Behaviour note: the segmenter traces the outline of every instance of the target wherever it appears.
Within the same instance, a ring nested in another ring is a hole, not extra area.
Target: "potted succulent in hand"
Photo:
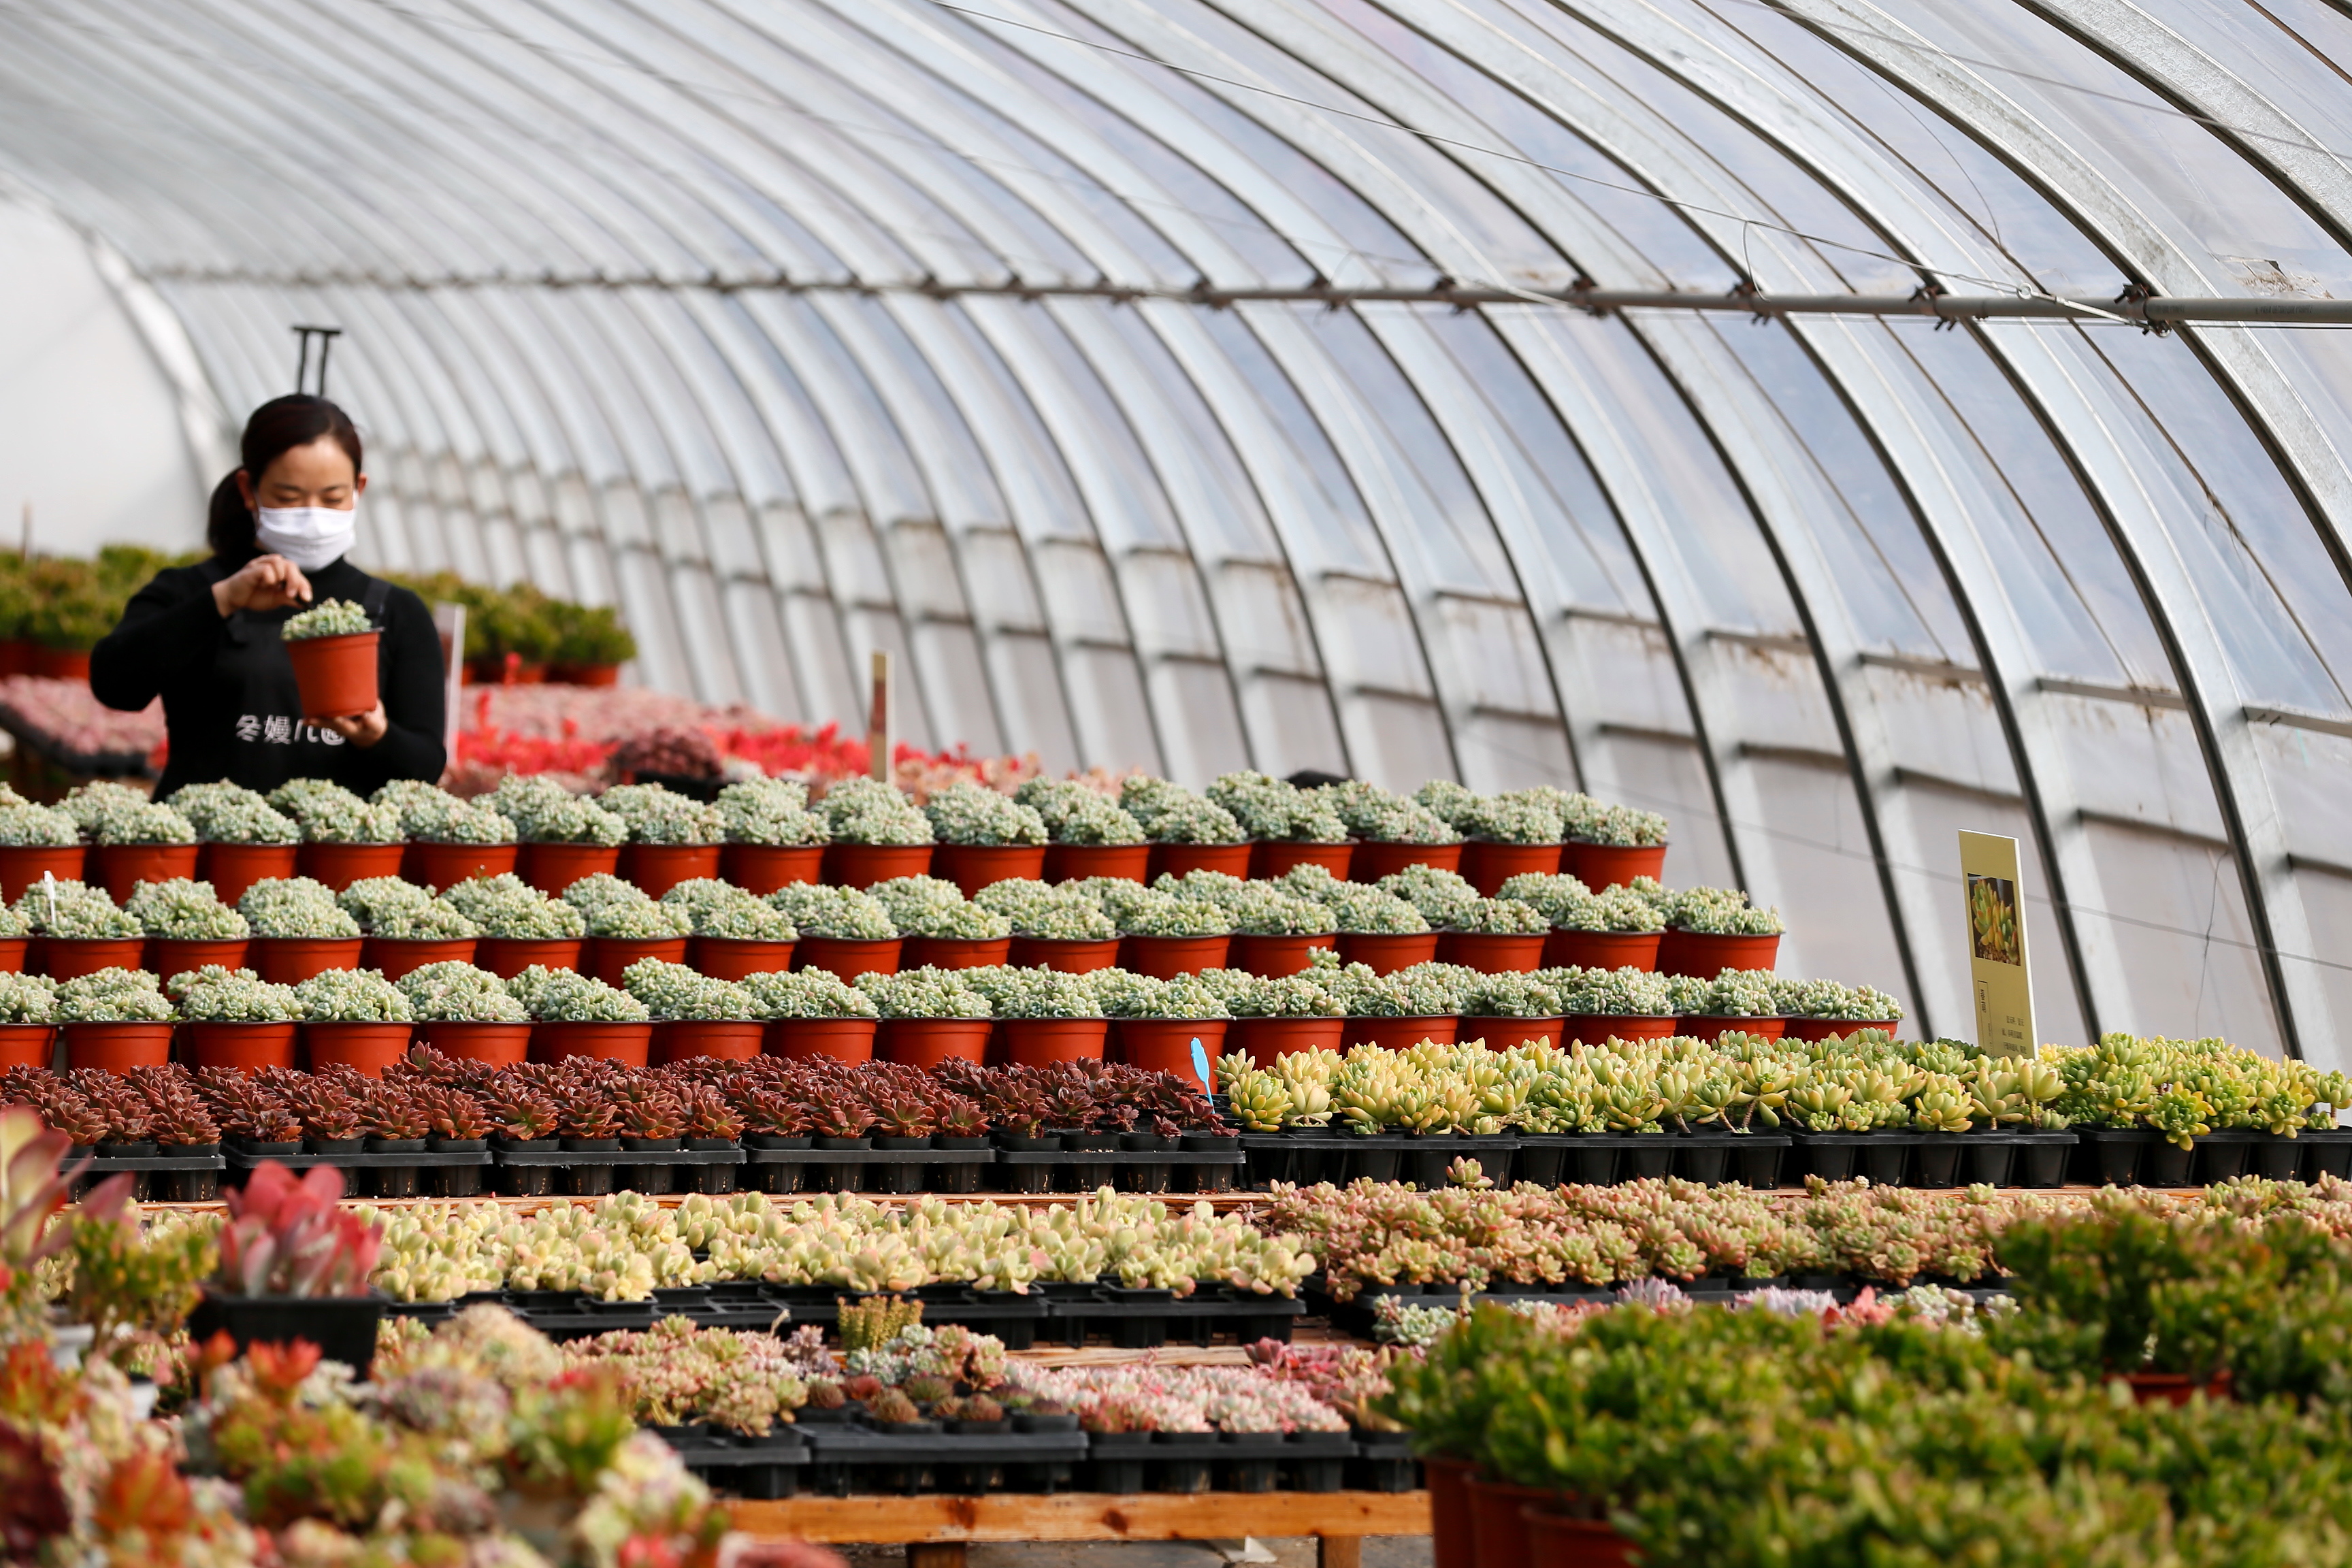
[[[198,858],[195,830],[188,819],[169,805],[142,800],[123,801],[110,794],[98,798],[103,803],[89,816],[88,832],[92,841],[85,875],[118,902],[126,902],[139,883],[193,878]]]
[[[929,1070],[948,1060],[982,1061],[992,1030],[993,1009],[986,997],[968,984],[962,970],[919,967],[887,975],[869,973],[859,977],[856,987],[872,999],[881,1020],[877,1036],[876,1053],[885,1060]]]
[[[152,973],[135,969],[108,968],[64,981],[57,990],[52,1016],[65,1030],[68,1063],[73,1069],[96,1068],[122,1075],[142,1067],[161,1067],[168,1060],[174,1013]]]
[[[689,912],[680,906],[658,902],[617,876],[595,875],[574,881],[562,894],[563,900],[581,911],[589,931],[582,969],[610,985],[620,985],[624,970],[647,956],[676,963],[684,961],[692,923]]]
[[[358,921],[337,903],[334,892],[316,880],[299,877],[257,882],[240,898],[238,910],[253,933],[247,950],[251,965],[263,979],[280,984],[297,984],[324,972],[356,967],[363,945]]]
[[[1096,878],[1112,878],[1141,883],[1149,874],[1150,847],[1140,824],[1105,794],[1076,780],[1050,780],[1041,776],[1024,782],[1013,795],[1016,802],[1035,811],[1045,826],[1048,840],[1041,879],[1053,883]]]
[[[603,982],[572,971],[547,971],[532,968],[509,982],[509,988],[530,1010],[536,1024],[530,1046],[534,1060],[559,1061],[572,1057],[590,1057],[639,1068],[647,1065],[652,1034],[651,1019],[644,1005],[627,994]]]
[[[430,889],[395,877],[377,877],[353,882],[338,895],[338,904],[358,921],[363,934],[359,964],[394,981],[420,965],[446,962],[469,963],[475,956],[479,930],[457,909],[435,899]]]
[[[1454,923],[1440,934],[1437,959],[1490,973],[1534,971],[1541,967],[1549,923],[1540,910],[1514,899],[1483,899],[1457,916]]]
[[[896,878],[874,885],[867,892],[881,905],[902,937],[900,963],[908,967],[971,968],[1006,963],[1012,945],[1012,922],[1001,913],[970,900],[956,883],[928,875]]]
[[[297,1023],[305,1016],[302,1001],[291,987],[262,982],[252,971],[212,966],[173,976],[166,988],[177,1000],[187,1065],[195,1068],[225,1068],[248,1074],[270,1068],[290,1070],[295,1067]]]
[[[1118,954],[1120,967],[1139,974],[1165,979],[1225,966],[1231,945],[1233,921],[1220,905],[1208,900],[1181,898],[1120,879],[1098,879],[1080,884],[1116,925],[1120,934]]]
[[[261,794],[227,782],[188,784],[173,793],[164,803],[178,810],[194,826],[198,841],[197,877],[212,884],[219,899],[233,905],[254,882],[295,876],[301,828],[294,819],[274,809]]]
[[[1118,1060],[1139,1069],[1168,1073],[1196,1083],[1194,1046],[1213,1063],[1223,1051],[1231,1020],[1223,996],[1193,973],[1164,979],[1136,974],[1116,986],[1097,983],[1096,992],[1111,1020]]]
[[[145,939],[138,920],[116,907],[104,890],[78,881],[46,879],[29,888],[13,908],[36,940],[31,957],[51,978],[66,980],[108,969],[137,969],[143,961]]]
[[[825,816],[808,810],[805,785],[782,779],[761,779],[730,784],[719,792],[718,805],[725,821],[726,843],[721,854],[721,873],[728,881],[752,894],[765,896],[790,882],[815,882],[820,879],[824,847],[831,838]]]
[[[378,632],[362,605],[331,597],[284,621],[279,632],[295,673],[303,719],[313,720],[365,714],[379,702]]]
[[[793,921],[800,935],[792,959],[795,970],[822,969],[848,979],[866,973],[891,973],[898,967],[901,945],[898,931],[884,905],[869,894],[851,888],[791,882],[768,896],[768,902]]]
[[[895,878],[927,874],[929,870],[934,837],[929,820],[895,785],[877,780],[847,779],[833,785],[819,804],[831,835],[823,858],[823,875],[828,883],[859,889]]]
[[[87,852],[77,822],[62,811],[26,802],[12,789],[0,785],[5,795],[0,795],[0,899],[14,904],[27,887],[47,878],[60,881],[78,880],[82,877]]]
[[[688,879],[673,885],[660,896],[663,902],[684,910],[692,925],[685,960],[689,966],[716,979],[734,981],[752,973],[788,971],[799,931],[782,911],[730,883],[707,878]]]
[[[268,796],[268,804],[300,825],[303,840],[297,852],[297,872],[338,891],[359,879],[397,876],[404,850],[400,810],[394,805],[373,804],[343,787],[318,778],[299,778],[280,786]]]
[[[1771,970],[1784,925],[1777,909],[1752,907],[1744,891],[1703,887],[1669,893],[1651,881],[1633,889],[1659,904],[1668,924],[1659,952],[1658,965],[1661,972],[1710,978],[1726,970]]]
[[[508,991],[499,975],[464,962],[444,962],[415,967],[394,980],[408,1002],[423,1043],[453,1058],[509,1068],[526,1061],[532,1024],[530,1011]]]
[[[383,785],[371,798],[373,805],[398,809],[405,844],[398,874],[408,881],[440,891],[474,878],[500,876],[514,871],[519,855],[514,824],[499,812],[459,798],[434,785],[415,780],[396,780]]]
[[[768,1054],[793,1059],[827,1059],[854,1064],[871,1060],[879,1013],[869,997],[825,970],[807,969],[787,973],[754,973],[738,984],[751,995],[762,1017],[770,1022],[762,1049]]]
[[[1008,920],[1013,931],[1007,963],[1021,967],[1040,965],[1076,974],[1110,967],[1118,961],[1118,929],[1093,899],[1079,890],[1053,887],[1032,879],[1009,879],[992,884],[973,901]]]
[[[1252,850],[1243,826],[1230,813],[1203,795],[1164,779],[1139,774],[1122,780],[1119,805],[1142,828],[1151,846],[1147,867],[1151,877],[1172,876],[1181,878],[1197,869],[1240,877],[1248,875]]]
[[[964,972],[968,984],[987,998],[999,1023],[997,1035],[1003,1060],[1016,1067],[1045,1067],[1057,1062],[1102,1060],[1108,1024],[1087,976],[1043,968],[1003,967]]]
[[[1631,884],[1636,878],[1661,879],[1667,849],[1668,819],[1657,814],[1605,804],[1581,794],[1555,792],[1565,831],[1561,870],[1576,876],[1596,892]]]
[[[243,965],[250,934],[243,916],[220,901],[210,883],[183,879],[141,883],[126,903],[125,912],[141,924],[148,936],[146,965],[167,982],[176,974],[212,966],[234,970]]]
[[[1555,874],[1559,868],[1562,826],[1557,806],[1545,791],[1528,790],[1481,795],[1450,781],[1436,780],[1423,785],[1413,798],[1465,837],[1460,873],[1484,896],[1493,897],[1505,880],[1520,874]]]
[[[581,877],[614,872],[629,828],[625,818],[571,794],[543,775],[508,774],[483,802],[511,819],[520,844],[516,870],[524,881],[548,894],[560,894]]]
[[[982,784],[960,780],[930,794],[922,809],[931,826],[934,844],[930,870],[943,879],[954,882],[968,899],[993,882],[1008,879],[1037,879],[1043,874],[1048,840],[1045,822],[1037,811]]]
[[[1356,842],[1348,874],[1354,880],[1370,884],[1414,864],[1451,871],[1458,870],[1463,853],[1463,836],[1446,821],[1419,803],[1364,781],[1349,780],[1312,791],[1338,816]]]
[[[341,1173],[331,1166],[315,1166],[298,1180],[275,1161],[263,1161],[243,1187],[225,1194],[228,1215],[219,1236],[220,1268],[187,1322],[196,1343],[225,1331],[241,1352],[257,1343],[308,1342],[364,1380],[372,1363],[385,1300],[367,1288],[382,1246],[382,1226],[338,1205],[343,1191]]]
[[[1631,1040],[1668,1038],[1674,1034],[1675,1023],[1666,977],[1629,968],[1612,971],[1591,969],[1539,972],[1539,978],[1558,984],[1567,1035],[1573,1039],[1597,1044],[1611,1038]]]
[[[405,1056],[413,1032],[413,1016],[405,995],[378,972],[341,970],[321,973],[294,987],[303,1007],[302,1046],[313,1071],[343,1066],[373,1079]]]
[[[579,910],[541,891],[510,873],[461,882],[443,892],[442,901],[471,921],[480,932],[474,956],[481,967],[504,979],[511,979],[528,968],[570,969],[578,965],[587,923]]]
[[[623,977],[627,993],[644,1005],[654,1024],[651,1059],[659,1066],[700,1057],[745,1061],[760,1055],[766,1025],[758,1004],[750,993],[733,983],[706,976],[684,965],[649,957],[627,966]]]
[[[1348,827],[1326,797],[1261,772],[1244,771],[1222,774],[1207,791],[1208,799],[1227,810],[1253,842],[1248,875],[1262,879],[1278,878],[1298,865],[1316,865],[1343,879],[1349,875],[1353,855]]]
[[[597,802],[604,809],[622,816],[629,826],[629,841],[621,848],[618,874],[656,900],[680,881],[718,876],[728,820],[722,809],[653,784],[635,784],[608,788]]]
[[[0,974],[0,1071],[18,1067],[48,1068],[53,1059],[56,1033],[55,1008],[55,983],[38,976],[6,972]]]

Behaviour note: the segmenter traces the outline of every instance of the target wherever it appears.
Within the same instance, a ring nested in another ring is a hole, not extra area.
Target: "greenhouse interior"
[[[51,1568],[828,1568],[1917,1564],[2352,1568],[2352,5],[2338,0],[26,0],[0,21],[0,1562]]]

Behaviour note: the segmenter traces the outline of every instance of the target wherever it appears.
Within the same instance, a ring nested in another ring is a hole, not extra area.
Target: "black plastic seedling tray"
[[[1087,1457],[1087,1436],[1076,1430],[1057,1432],[1014,1431],[1009,1420],[1003,1431],[950,1432],[942,1422],[919,1422],[898,1429],[852,1423],[808,1424],[800,1429],[810,1448],[810,1465],[803,1478],[810,1490],[824,1494],[949,1492],[965,1496],[993,1490],[1047,1490],[1066,1484],[1072,1468]]]
[[[675,1449],[682,1465],[718,1489],[750,1500],[767,1500],[792,1497],[797,1492],[799,1474],[811,1461],[810,1446],[795,1427],[777,1426],[765,1435],[756,1436],[700,1425],[651,1428]]]

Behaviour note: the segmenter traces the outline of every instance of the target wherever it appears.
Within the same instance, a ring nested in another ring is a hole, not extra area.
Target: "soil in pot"
[[[526,1061],[533,1024],[472,1021],[428,1021],[416,1026],[422,1041],[452,1058],[475,1061],[499,1067],[518,1065]]]
[[[302,1046],[309,1068],[315,1072],[341,1065],[370,1078],[380,1078],[384,1068],[398,1062],[407,1050],[414,1026],[406,1023],[372,1022],[314,1022],[301,1026]]]
[[[795,944],[793,941],[742,939],[696,936],[688,939],[687,963],[706,976],[734,982],[756,973],[788,972]]]
[[[792,1059],[827,1059],[855,1064],[872,1060],[878,1020],[868,1018],[787,1018],[769,1022],[763,1037],[762,1053]]]
[[[119,906],[130,898],[140,882],[157,882],[194,877],[200,847],[193,843],[183,845],[147,844],[96,845],[89,847],[87,876],[103,887]]]
[[[658,1066],[699,1058],[745,1061],[761,1055],[766,1024],[758,1020],[695,1020],[655,1023],[650,1059]]]
[[[550,896],[560,896],[574,881],[590,875],[614,873],[618,864],[620,847],[580,844],[533,842],[518,845],[516,873],[527,883]]]
[[[821,879],[823,846],[774,846],[729,843],[722,847],[720,877],[753,894],[763,896],[793,882],[815,883]]]
[[[1663,932],[1624,932],[1572,931],[1555,928],[1546,936],[1542,961],[1545,967],[1590,967],[1610,969],[1631,967],[1646,973],[1655,971]]]
[[[282,643],[297,680],[302,718],[312,721],[366,713],[375,707],[379,700],[378,663],[380,633],[371,631],[358,634],[292,639]]]
[[[1048,847],[1045,846],[938,844],[932,847],[929,875],[956,883],[968,900],[995,881],[1010,879],[1043,879]]]
[[[467,880],[514,872],[518,863],[519,847],[514,843],[483,845],[412,841],[404,847],[400,875],[411,882],[442,892]]]
[[[298,847],[297,863],[299,874],[313,879],[339,892],[359,880],[399,875],[405,847],[403,843],[370,844],[306,843]]]
[[[875,1054],[884,1060],[929,1070],[950,1059],[983,1062],[993,1026],[991,1019],[943,1018],[894,1018],[881,1021],[875,1037]]]
[[[264,981],[293,986],[330,970],[358,968],[363,940],[358,937],[342,939],[257,938],[248,944],[248,963]]]
[[[250,1075],[266,1068],[295,1068],[297,1025],[291,1022],[277,1023],[193,1022],[182,1026],[186,1065],[192,1068],[229,1068]]]
[[[1357,842],[1349,874],[1351,879],[1367,885],[1414,865],[1424,865],[1439,870],[1459,871],[1464,847],[1462,844],[1438,845],[1401,844],[1365,840]]]

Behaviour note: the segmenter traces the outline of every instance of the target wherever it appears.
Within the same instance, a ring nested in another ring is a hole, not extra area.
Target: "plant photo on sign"
[[[2015,884],[2008,879],[1971,873],[1967,877],[1972,955],[1985,961],[2014,965],[2023,963],[2020,920]]]

